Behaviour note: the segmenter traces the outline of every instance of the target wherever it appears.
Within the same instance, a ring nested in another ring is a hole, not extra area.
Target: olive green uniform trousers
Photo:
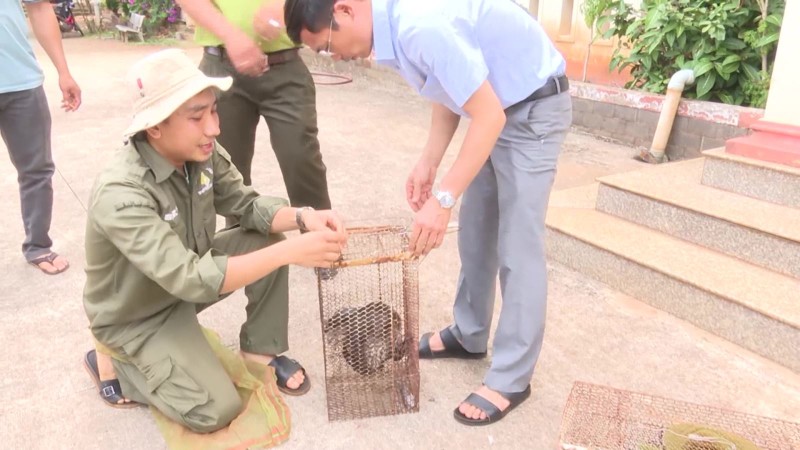
[[[114,364],[124,395],[132,400],[154,406],[169,418],[197,432],[212,432],[228,425],[241,411],[243,406],[234,385],[208,343],[198,322],[197,313],[210,305],[179,301],[165,319],[160,314],[158,320],[164,320],[157,332],[145,341],[122,347],[120,356],[125,362],[115,359]],[[277,355],[288,350],[288,267],[284,266],[245,288],[247,299],[246,320],[241,329],[240,340],[242,350],[253,353]],[[234,256],[254,251],[283,239],[282,235],[271,235],[267,237],[253,231],[244,231],[237,227],[217,234],[212,247],[226,254]]]
[[[316,94],[313,79],[303,60],[298,56],[280,64],[272,65],[266,73],[256,77],[238,74],[225,54],[219,55],[204,53],[199,67],[207,76],[220,77],[229,76],[233,78],[232,88],[219,94],[217,109],[220,119],[220,134],[216,140],[230,153],[232,161],[242,174],[245,185],[251,185],[251,166],[254,153],[256,129],[262,116],[265,120],[269,129],[271,145],[278,161],[291,205],[295,207],[310,206],[316,209],[330,209],[331,205],[328,190],[325,166],[323,162],[317,135]]]

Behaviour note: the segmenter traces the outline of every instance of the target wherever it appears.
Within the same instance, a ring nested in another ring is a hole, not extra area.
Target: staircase
[[[553,192],[547,219],[549,258],[582,272],[619,290],[800,373],[800,169],[762,162],[727,154],[719,149],[705,152],[703,158],[649,167],[642,170],[599,178],[594,185]]]

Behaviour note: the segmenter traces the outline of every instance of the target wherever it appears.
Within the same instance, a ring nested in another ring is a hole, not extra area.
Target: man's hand
[[[433,248],[437,248],[442,244],[451,215],[451,210],[442,208],[436,198],[430,197],[425,202],[421,209],[415,215],[412,233],[409,244],[409,250],[413,252],[416,256],[428,254]]]
[[[305,267],[319,267],[328,268],[335,262],[340,259],[342,246],[344,245],[342,233],[328,229],[317,231],[311,231],[292,238],[287,241],[291,246],[291,253],[290,257],[293,263]]]
[[[80,106],[82,102],[81,89],[69,73],[59,77],[59,86],[62,93],[62,100],[61,107],[67,112],[76,111]]]
[[[283,2],[270,2],[259,9],[255,16],[253,24],[256,32],[263,38],[267,40],[272,40],[278,38],[285,27],[284,20],[284,6]]]
[[[436,175],[437,168],[434,166],[423,156],[418,162],[408,177],[406,184],[406,191],[408,204],[414,212],[418,212],[432,195],[432,190]]]
[[[228,57],[236,70],[242,74],[252,76],[258,76],[266,72],[269,68],[267,61],[267,57],[251,38],[243,32],[237,30],[224,43]]]
[[[306,228],[310,231],[333,230],[345,234],[343,223],[341,219],[337,213],[331,210],[306,210],[301,213]],[[346,235],[344,239],[346,240]]]
[[[259,76],[269,69],[266,57],[253,40],[236,25],[229,21],[215,5],[212,0],[176,0],[176,2],[191,19],[198,25],[208,30],[222,41],[227,50],[228,56],[236,71],[244,75]]]

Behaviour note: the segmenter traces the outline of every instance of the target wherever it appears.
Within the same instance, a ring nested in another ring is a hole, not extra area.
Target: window
[[[530,12],[533,17],[538,19],[539,9],[539,0],[530,0],[529,9]]]
[[[562,7],[560,24],[559,29],[559,35],[564,37],[571,36],[572,32],[574,2],[575,0],[562,0]]]

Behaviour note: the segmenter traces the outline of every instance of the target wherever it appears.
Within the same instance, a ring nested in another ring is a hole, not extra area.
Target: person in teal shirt
[[[53,198],[52,176],[55,170],[51,152],[51,116],[43,87],[44,75],[28,40],[29,31],[21,3],[17,1],[5,1],[0,4],[0,95],[0,133],[9,152],[10,158],[18,173],[22,217],[26,234],[22,247],[23,254],[27,261],[47,274],[59,274],[69,267],[68,260],[52,251],[52,241],[49,235],[52,214]],[[60,88],[62,92],[62,108],[67,112],[77,110],[81,103],[81,90],[69,72],[62,45],[60,31],[54,11],[49,2],[37,0],[23,0],[36,38],[50,58],[58,73]]]

